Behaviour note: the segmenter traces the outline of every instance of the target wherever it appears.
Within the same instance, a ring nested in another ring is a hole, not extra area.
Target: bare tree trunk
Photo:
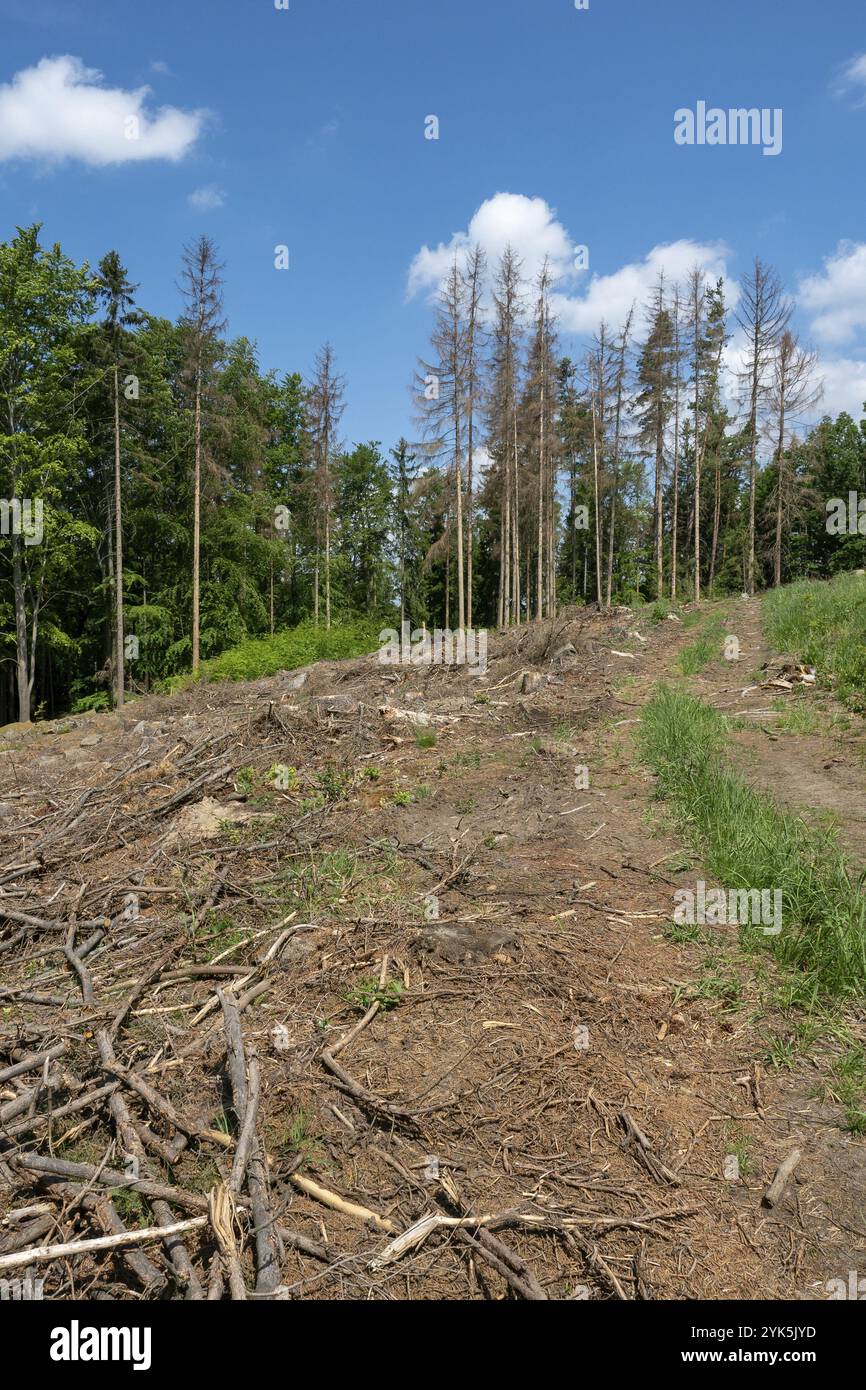
[[[192,670],[195,675],[200,669],[200,552],[201,516],[201,370],[199,365],[196,372],[195,411],[194,513],[193,538],[193,585],[192,608]]]
[[[118,368],[115,363],[113,376],[114,392],[114,432],[115,436],[114,475],[115,568],[116,645],[117,649],[115,672],[115,701],[118,708],[123,706],[125,685],[124,621],[123,602],[123,568],[120,429],[119,396],[119,381]]]
[[[459,441],[456,446],[454,464],[455,472],[456,520],[458,611],[458,628],[464,631],[465,623],[464,553],[463,546],[462,473],[459,446]]]
[[[596,574],[596,592],[598,607],[602,608],[602,576],[600,515],[599,504],[599,467],[598,444],[597,409],[594,389],[592,395],[592,432],[593,454],[593,478],[595,530]]]
[[[699,424],[700,408],[700,307],[695,289],[695,345],[694,368],[695,375],[694,432],[694,599],[697,604],[701,601],[701,588],[700,517],[701,495],[701,445]]]
[[[656,573],[656,595],[661,598],[663,590],[663,481],[664,439],[660,422],[658,423],[656,439],[654,479],[654,553]]]
[[[513,421],[513,476],[514,498],[512,514],[513,539],[512,543],[513,589],[512,609],[515,623],[519,626],[522,620],[521,605],[520,538],[520,499],[518,449],[517,409],[515,400],[512,405]],[[529,617],[529,608],[526,609]]]
[[[711,598],[714,587],[720,520],[721,490],[721,467],[718,463],[715,470],[714,489],[714,505],[712,542],[710,567],[708,585]]]
[[[504,556],[503,565],[502,592],[503,625],[510,626],[512,621],[511,602],[512,570],[512,530],[511,507],[511,484],[510,471],[506,449],[505,463],[503,533]]]
[[[474,448],[473,429],[473,417],[470,411],[468,430],[467,489],[466,528],[466,626],[471,629],[473,620],[473,477],[474,466],[473,457]]]
[[[16,671],[19,721],[26,724],[30,719],[30,692],[31,688],[28,655],[27,627],[25,589],[22,556],[22,539],[13,526],[11,534],[13,562],[13,583],[16,635]]]
[[[677,583],[679,503],[679,458],[680,436],[680,381],[679,290],[677,289],[674,301],[674,438],[673,453],[671,567],[671,581],[670,590],[672,603],[676,600]]]
[[[319,624],[319,597],[320,583],[319,564],[320,536],[317,526],[316,549],[316,554],[314,566],[314,623],[317,628]]]
[[[537,499],[538,516],[537,523],[537,548],[536,581],[537,585],[536,604],[536,618],[541,619],[544,613],[543,594],[544,515],[545,427],[545,373],[543,357],[544,347],[544,333],[542,328],[542,357],[540,391],[539,456]]]
[[[621,333],[615,385],[616,393],[613,470],[609,527],[609,537],[606,591],[606,604],[609,609],[612,601],[612,584],[616,514],[618,495],[620,456],[622,429],[623,398],[625,388],[626,356],[633,311],[630,311]]]
[[[330,479],[328,470],[326,470],[325,532],[325,626],[328,631],[331,626],[331,596],[330,573],[331,543],[330,487]]]

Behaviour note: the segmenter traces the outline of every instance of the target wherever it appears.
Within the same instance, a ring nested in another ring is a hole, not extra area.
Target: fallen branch
[[[208,1224],[208,1217],[194,1217],[175,1223],[167,1227],[150,1227],[82,1241],[33,1247],[10,1255],[0,1256],[0,1270],[19,1268],[33,1262],[43,1262],[66,1258],[103,1250],[123,1249],[156,1240],[163,1240],[170,1236],[184,1232],[199,1229]]]

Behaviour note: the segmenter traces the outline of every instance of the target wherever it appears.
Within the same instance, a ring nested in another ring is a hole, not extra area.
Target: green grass
[[[852,574],[843,574],[828,582],[801,581],[770,592],[763,599],[762,616],[765,635],[777,651],[789,652],[806,664],[815,666],[819,683],[832,686],[839,697],[850,709],[866,714],[866,578]]]
[[[283,670],[293,670],[319,660],[335,660],[355,657],[377,650],[380,624],[367,621],[336,624],[329,629],[308,622],[268,637],[251,639],[202,664],[199,678],[205,681],[249,681],[269,676]],[[168,679],[162,686],[169,693],[186,688],[194,681],[189,673]]]
[[[820,703],[815,703],[814,690],[800,689],[787,698],[774,701],[771,707],[781,716],[773,721],[772,730],[803,736],[818,735],[847,729],[851,722],[846,716],[834,713]]]
[[[723,646],[724,628],[720,619],[712,617],[704,626],[703,630],[695,641],[680,650],[677,660],[682,674],[687,676],[699,673],[710,661],[721,658]]]
[[[646,707],[638,736],[644,758],[657,776],[657,794],[666,799],[673,816],[715,880],[727,889],[779,889],[782,894],[782,932],[770,937],[751,925],[741,928],[745,944],[772,949],[785,965],[800,973],[800,998],[866,993],[866,897],[863,892],[864,874],[859,876],[839,848],[833,826],[807,825],[800,817],[780,809],[772,798],[747,786],[728,761],[726,723],[722,716],[693,696],[661,686]]]

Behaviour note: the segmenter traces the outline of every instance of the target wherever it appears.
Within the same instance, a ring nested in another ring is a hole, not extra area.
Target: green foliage
[[[99,691],[90,695],[82,697],[74,701],[71,707],[71,713],[76,714],[88,712],[100,712],[108,710],[111,704],[109,696],[106,691]]]
[[[270,637],[251,639],[211,660],[202,663],[201,679],[208,681],[243,681],[260,679],[283,670],[292,670],[319,660],[335,660],[358,656],[375,650],[378,645],[379,623],[358,622],[333,625],[329,630],[308,622]],[[183,688],[192,680],[188,675],[167,682],[169,689]]]

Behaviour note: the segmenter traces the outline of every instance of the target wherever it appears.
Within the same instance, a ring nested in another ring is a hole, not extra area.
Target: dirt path
[[[13,881],[15,910],[53,916],[115,914],[136,884],[141,916],[113,927],[93,956],[96,999],[120,997],[147,960],[172,949],[174,966],[227,953],[268,986],[244,1013],[245,1041],[258,1052],[262,1074],[261,1125],[279,1223],[301,1241],[282,1250],[280,1277],[292,1298],[825,1298],[827,1281],[863,1264],[863,1144],[839,1130],[839,1107],[810,1100],[823,1061],[795,1059],[791,1072],[767,1068],[768,1041],[788,1028],[771,962],[743,956],[733,936],[713,947],[676,939],[670,928],[673,890],[701,872],[662,820],[631,740],[644,701],[694,635],[676,622],[651,623],[624,614],[584,616],[496,638],[484,681],[453,671],[382,668],[373,658],[239,687],[207,687],[62,731],[24,732],[5,741],[11,815],[3,821],[6,864],[19,865],[39,840],[39,871]],[[122,1033],[125,1059],[163,1088],[172,1105],[214,1127],[227,1106],[220,1033],[194,1021],[215,987],[204,979],[164,982],[132,1011]],[[6,954],[0,1066],[15,1058],[16,1040],[46,1044],[60,1026],[71,1044],[70,1070],[91,1086],[100,1075],[73,971],[40,954],[26,932]],[[397,1261],[370,1268],[390,1237],[314,1199],[309,1180],[403,1232],[421,1217],[499,1216],[495,1237],[438,1229]],[[53,1139],[52,1153],[95,1165],[112,1139],[110,1118],[100,1109]],[[224,1155],[204,1141],[185,1147],[170,1175],[184,1192],[203,1192],[227,1174]],[[751,731],[739,736],[756,777],[777,777],[785,743]],[[805,1155],[782,1202],[770,1212],[760,1202],[777,1166],[796,1143]],[[760,664],[756,605],[729,606],[745,652],[738,671]],[[716,704],[738,695],[728,663],[714,663],[693,685]],[[0,1133],[0,1211],[21,1199],[23,1177]],[[265,959],[276,913],[296,933],[272,960]],[[275,792],[267,771],[291,763],[290,788]],[[173,1133],[165,1112],[149,1117],[163,1149]],[[48,987],[60,1001],[51,1011],[24,998]],[[205,1237],[193,1253],[205,1277],[212,1250]],[[60,1270],[45,1295],[69,1296]],[[841,787],[846,762],[820,770]],[[520,693],[526,671],[541,683],[535,694]],[[113,1274],[139,1296],[128,1268]],[[210,769],[215,777],[171,803]],[[28,1152],[46,1151],[38,1135],[26,1140]]]

